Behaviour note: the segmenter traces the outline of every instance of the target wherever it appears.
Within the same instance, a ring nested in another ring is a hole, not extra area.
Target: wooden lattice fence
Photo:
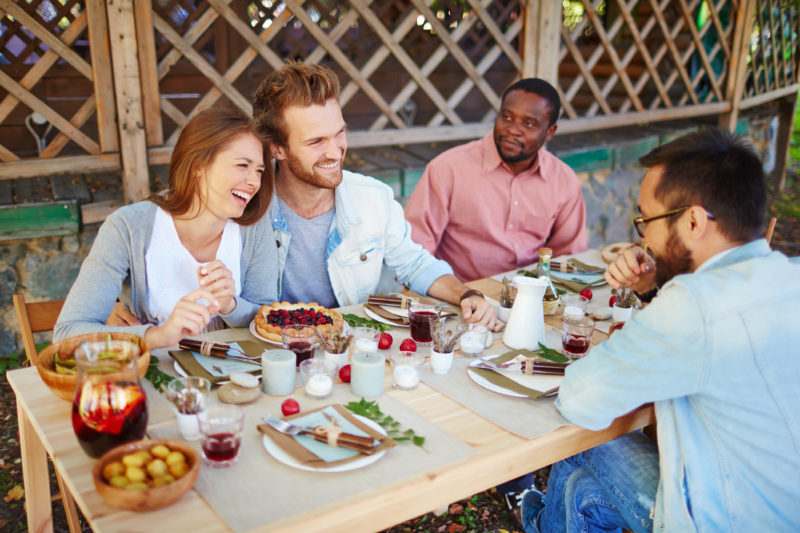
[[[75,171],[121,170],[128,202],[148,193],[147,165],[165,163],[181,128],[197,111],[225,99],[249,113],[252,94],[265,74],[289,59],[323,63],[335,69],[342,80],[342,107],[350,129],[350,146],[369,146],[475,138],[489,130],[504,87],[521,76],[538,76],[550,80],[559,90],[564,110],[558,131],[562,133],[705,115],[716,116],[723,127],[731,127],[741,110],[775,100],[782,102],[784,114],[791,112],[798,87],[798,8],[793,0],[407,0],[0,0],[0,181]]]

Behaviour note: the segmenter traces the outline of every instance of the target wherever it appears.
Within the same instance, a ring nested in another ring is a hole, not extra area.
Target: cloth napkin
[[[468,367],[468,371],[476,373],[488,381],[503,388],[525,395],[534,400],[557,391],[563,376],[541,375],[524,376],[525,382],[538,382],[542,384],[542,390],[537,390],[533,388],[527,387],[503,373],[494,370]],[[521,349],[509,351],[490,360],[494,363],[502,364],[511,360],[521,355],[532,360],[538,359],[538,353],[534,351]],[[523,378],[522,373],[518,377]]]
[[[365,457],[361,453],[347,448],[330,446],[325,443],[317,441],[307,434],[294,437],[279,432],[267,424],[259,424],[258,430],[276,443],[280,448],[302,464],[316,468],[325,468],[350,462]],[[349,410],[337,403],[308,412],[285,418],[284,419],[298,425],[312,427],[318,424],[329,425],[330,423],[323,414],[324,412],[336,418],[345,432],[370,436],[379,443],[376,447],[374,453],[394,447],[397,443],[392,439],[371,428],[356,418]]]
[[[213,384],[227,380],[231,372],[245,372],[257,375],[261,373],[261,367],[250,363],[207,356],[188,350],[172,350],[168,352],[178,363],[189,376],[202,377],[209,380]],[[253,341],[238,341],[229,343],[234,348],[238,347],[248,355],[253,356],[261,354],[264,349],[260,343]],[[217,366],[222,372],[215,371],[212,366]]]
[[[556,274],[551,271],[551,278],[553,283],[577,293],[584,289],[600,286],[607,283],[602,274],[570,273],[560,273]]]

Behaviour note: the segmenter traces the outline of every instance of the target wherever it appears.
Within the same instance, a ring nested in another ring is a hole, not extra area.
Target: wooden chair
[[[26,303],[24,295],[20,294],[13,294],[13,301],[25,350],[26,357],[30,364],[34,365],[37,352],[33,335],[35,333],[49,331],[53,329],[64,302],[63,300],[32,303]],[[56,471],[56,475],[69,528],[71,533],[80,533],[81,529],[73,497]]]
[[[770,244],[773,235],[777,220],[777,217],[772,217],[770,220],[766,233],[765,237],[768,244]]]

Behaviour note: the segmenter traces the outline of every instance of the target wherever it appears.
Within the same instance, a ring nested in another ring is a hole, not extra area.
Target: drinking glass
[[[313,358],[318,341],[315,328],[311,326],[295,325],[283,327],[281,331],[283,347],[292,351],[296,354],[296,367],[298,367],[302,361]]]
[[[411,338],[416,342],[418,346],[427,347],[431,346],[432,342],[432,327],[433,323],[438,317],[438,313],[435,305],[421,303],[419,302],[412,302],[409,311],[409,321]]]
[[[593,320],[587,317],[569,316],[562,316],[562,342],[563,352],[565,356],[571,359],[578,359],[584,357],[589,349],[595,324]]]
[[[245,413],[241,408],[234,406],[224,406],[209,410],[206,417],[199,420],[200,424],[202,451],[203,449],[204,462],[211,467],[229,467],[237,462],[241,442]]]
[[[489,339],[489,330],[485,326],[478,324],[463,324],[458,329],[463,332],[459,340],[460,348],[463,354],[467,355],[476,356],[480,355],[484,350]]]
[[[369,352],[377,352],[381,332],[376,328],[368,326],[360,326],[358,327],[351,328],[351,333],[353,336],[353,349],[352,353]]]
[[[77,369],[76,393],[72,408],[72,423],[75,434],[83,450],[92,457],[98,457],[115,446],[144,438],[148,417],[145,392],[140,385],[137,366],[139,346],[133,342],[109,339],[105,341],[84,343],[75,350]]]

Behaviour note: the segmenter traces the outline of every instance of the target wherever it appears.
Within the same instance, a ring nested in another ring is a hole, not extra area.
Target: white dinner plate
[[[400,327],[407,328],[411,327],[407,324],[403,324],[398,322],[391,322],[376,314],[369,309],[364,307],[365,314],[371,319],[394,327]],[[394,313],[394,310],[389,312]],[[395,313],[396,314],[400,315],[399,313]],[[398,311],[400,309],[395,309]]]
[[[563,376],[544,375],[540,374],[526,375],[521,373],[507,372],[502,372],[503,375],[528,388],[539,391],[546,391],[558,387],[563,379]],[[468,375],[476,384],[489,390],[507,396],[522,398],[528,398],[527,395],[510,390],[495,384],[481,376],[476,372],[471,371],[470,367],[480,364],[480,360],[476,359],[470,365],[467,369]],[[491,360],[499,356],[499,355],[484,357],[485,360]]]
[[[271,439],[267,435],[263,435],[262,442],[267,452],[274,458],[285,465],[302,470],[316,472],[343,472],[358,469],[371,465],[385,455],[386,449],[371,455],[366,455],[356,460],[334,466],[317,468],[306,465],[299,462],[293,457],[287,453]],[[369,419],[359,415],[354,415],[357,419],[376,431],[384,435],[388,433],[377,423]]]
[[[176,361],[175,360],[173,364],[175,372],[181,377],[188,377],[187,373],[180,364]]]
[[[275,346],[281,347],[283,346],[282,342],[273,341],[264,337],[257,333],[255,326],[255,321],[253,320],[250,324],[249,329],[251,334],[262,341]]]

